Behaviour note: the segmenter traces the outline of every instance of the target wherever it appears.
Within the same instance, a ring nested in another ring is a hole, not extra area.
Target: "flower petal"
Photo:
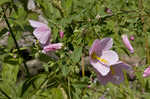
[[[30,25],[35,28],[42,27],[47,27],[48,29],[48,26],[47,25],[40,22],[39,21],[29,20]]]
[[[102,50],[100,46],[101,46],[101,41],[98,39],[96,39],[92,45],[92,46],[89,51],[89,55],[91,56],[93,52],[98,56],[101,56]]]
[[[110,66],[111,65],[115,64],[119,59],[117,53],[111,50],[106,50],[108,51],[104,51],[103,50],[102,55],[100,58],[105,60],[109,62],[107,63],[106,64]]]
[[[100,81],[101,84],[105,85],[109,82],[111,82],[115,84],[119,84],[124,81],[124,74],[122,70],[123,70],[121,65],[117,65],[112,67],[113,70],[109,70],[111,71],[107,74],[109,75],[103,76],[102,76],[99,72],[97,76],[99,81]]]
[[[119,66],[123,69],[128,71],[132,71],[132,67],[128,64],[125,63],[121,61],[117,62],[116,64],[112,65],[112,67],[117,66]]]
[[[108,50],[112,47],[113,43],[113,42],[112,38],[105,38],[101,40],[97,39],[95,40],[91,48],[90,47],[89,55],[90,55],[94,52],[95,52],[97,56],[101,56],[102,50]]]
[[[62,48],[63,44],[61,43],[56,43],[54,44],[50,44],[44,47],[43,50],[45,52],[54,51]]]
[[[97,72],[98,72],[103,76],[105,76],[109,73],[110,69],[110,68],[102,64],[97,61],[98,62],[95,62],[91,60],[90,62],[94,68],[94,70],[95,68]]]
[[[110,50],[108,49],[112,48],[113,42],[112,38],[105,38],[101,40],[101,44],[100,45],[103,50]]]
[[[125,33],[123,36],[122,34],[122,39],[124,44],[131,53],[134,53],[134,50],[129,40],[127,35]]]
[[[143,77],[146,77],[150,76],[150,66],[147,68],[146,68],[143,74]]]
[[[36,29],[35,29],[33,33],[35,37],[39,40],[40,43],[44,45],[48,43],[50,38],[51,30],[48,28],[44,26],[40,27]]]

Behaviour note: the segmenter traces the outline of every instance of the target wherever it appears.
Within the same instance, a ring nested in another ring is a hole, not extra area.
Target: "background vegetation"
[[[107,99],[150,99],[150,78],[143,78],[142,75],[144,70],[150,63],[150,14],[150,0],[34,0],[35,6],[30,8],[29,1],[31,5],[31,0],[0,0],[0,99],[99,99],[102,95]],[[88,61],[88,51],[95,39],[101,39],[105,37],[111,37],[114,41],[113,49],[119,54],[121,60],[129,64],[133,67],[133,73],[126,74],[124,83],[118,85],[114,85],[110,83],[105,86],[102,85],[97,81],[95,72]],[[29,23],[29,19],[35,20],[47,23],[51,29],[52,33],[51,42],[59,42],[63,43],[64,47],[56,52],[52,52],[48,55],[41,53],[41,47],[33,35],[33,29]],[[133,35],[135,39],[131,42],[135,50],[135,54],[131,54],[125,47],[122,42],[121,35],[126,33],[129,37]],[[62,40],[59,36],[59,30],[64,30],[64,37]],[[83,74],[81,66],[85,66],[85,71]],[[7,33],[13,31],[14,35]],[[13,42],[15,38],[17,42]],[[109,8],[110,12],[107,12]]]

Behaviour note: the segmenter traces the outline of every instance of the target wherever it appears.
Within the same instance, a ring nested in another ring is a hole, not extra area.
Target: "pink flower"
[[[143,74],[143,77],[146,77],[150,76],[150,66],[147,68],[146,68]]]
[[[123,36],[122,34],[122,39],[124,44],[132,54],[133,52],[134,54],[134,50],[132,46],[129,41],[128,37],[125,33]]]
[[[62,48],[63,44],[61,43],[57,43],[53,44],[50,44],[46,46],[44,46],[43,51],[45,53],[49,52],[50,51],[54,51]]]
[[[91,85],[88,85],[88,88],[91,88]]]
[[[111,9],[107,8],[105,8],[105,12],[111,15],[113,14]]]
[[[33,28],[35,28],[35,30],[33,32],[34,35],[39,41],[42,45],[46,45],[49,44],[49,43],[51,32],[50,28],[45,24],[37,21],[31,20],[29,20],[30,23]]]
[[[63,38],[64,37],[64,33],[61,29],[59,32],[60,38]]]
[[[118,62],[118,63],[111,66],[111,71],[105,76],[103,76],[100,74],[97,75],[98,78],[101,83],[101,84],[105,85],[109,82],[111,82],[115,84],[119,84],[124,81],[124,75],[123,70],[129,70],[130,69],[128,64],[126,64],[122,62]]]
[[[132,36],[134,35],[130,36],[130,40],[134,41],[132,40],[134,40],[134,36]]]
[[[113,43],[112,39],[110,38],[105,38],[101,40],[97,39],[94,42],[89,52],[90,60],[91,65],[93,66],[97,73],[98,80],[102,83],[100,84],[104,84],[104,85],[108,83],[109,82],[111,82],[117,84],[121,83],[124,80],[123,69],[128,69],[129,67],[128,65],[123,63],[120,61],[119,60],[117,53],[111,50],[108,50],[112,47]]]
[[[10,32],[7,32],[8,35],[10,35]]]
[[[51,30],[50,29],[47,25],[37,21],[29,20],[30,23],[33,28],[35,28],[35,30],[33,32],[34,35],[39,41],[42,45],[43,50],[41,51],[44,53],[46,53],[50,51],[54,51],[62,48],[62,43],[58,43],[52,44],[49,42],[51,34]]]

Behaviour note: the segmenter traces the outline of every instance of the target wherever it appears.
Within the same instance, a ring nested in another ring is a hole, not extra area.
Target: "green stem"
[[[11,99],[10,96],[8,96],[0,87],[0,92],[9,99]]]
[[[22,55],[20,54],[22,54],[20,50],[19,46],[16,39],[11,27],[9,22],[7,18],[3,7],[2,10],[3,8],[4,18],[7,25],[11,35],[13,39],[15,44],[20,56],[22,57]],[[26,70],[27,75],[30,76],[30,74],[26,63],[24,59],[23,58],[23,63]]]
[[[68,87],[69,95],[69,99],[71,99],[71,95],[70,84],[70,80],[68,76]]]

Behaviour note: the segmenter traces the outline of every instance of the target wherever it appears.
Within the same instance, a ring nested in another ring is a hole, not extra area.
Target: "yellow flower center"
[[[108,61],[102,58],[98,57],[95,53],[94,51],[91,56],[93,60],[94,59],[95,59],[105,64],[108,64]],[[115,73],[114,67],[113,69],[110,65],[110,69],[113,76]]]
[[[104,59],[97,56],[96,55],[93,51],[92,55],[92,59],[96,59],[103,63],[107,64],[108,62],[108,61]]]

